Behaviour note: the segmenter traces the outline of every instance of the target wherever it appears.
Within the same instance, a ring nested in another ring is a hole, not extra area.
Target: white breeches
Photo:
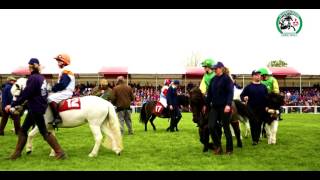
[[[166,109],[167,107],[167,102],[166,98],[164,98],[160,97],[160,102]]]
[[[72,97],[73,93],[73,92],[66,90],[58,92],[50,94],[49,93],[48,100],[49,103],[53,101],[57,103],[59,103],[61,101]]]

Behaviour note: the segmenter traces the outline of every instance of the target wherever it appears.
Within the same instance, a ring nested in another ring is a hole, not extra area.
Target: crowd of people
[[[320,88],[315,87],[312,87],[308,88],[303,88],[301,93],[300,94],[299,89],[295,88],[286,88],[281,91],[285,98],[285,105],[288,106],[320,106]],[[307,112],[312,112],[315,110],[311,107],[306,107],[302,108],[302,111],[306,113]],[[290,112],[294,112],[299,111],[299,108],[291,107],[289,109]]]

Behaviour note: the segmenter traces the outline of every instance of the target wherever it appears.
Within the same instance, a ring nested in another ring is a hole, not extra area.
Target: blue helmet
[[[180,84],[179,80],[175,80],[174,79],[173,84],[175,84],[179,85]]]

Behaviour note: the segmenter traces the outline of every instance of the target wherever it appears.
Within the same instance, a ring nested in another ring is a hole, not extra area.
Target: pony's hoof
[[[120,152],[115,154],[117,154],[119,156],[122,154]]]
[[[29,150],[25,152],[27,153],[25,154],[29,155],[33,152],[30,150]]]
[[[94,157],[98,156],[92,153],[91,153],[87,156],[91,158]]]

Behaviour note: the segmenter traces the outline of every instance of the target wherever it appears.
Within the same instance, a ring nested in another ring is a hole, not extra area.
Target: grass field
[[[216,156],[210,151],[206,153],[202,153],[202,146],[199,141],[197,128],[191,119],[191,113],[184,113],[179,125],[180,131],[172,133],[164,131],[168,125],[168,119],[156,119],[155,123],[157,127],[157,131],[153,131],[151,125],[148,126],[148,131],[144,132],[144,125],[138,122],[138,114],[133,114],[132,116],[135,133],[134,135],[125,134],[123,141],[124,145],[124,149],[120,157],[111,151],[101,146],[98,157],[89,159],[88,155],[94,144],[93,137],[87,125],[80,127],[68,129],[60,129],[57,133],[57,137],[61,145],[67,154],[69,159],[59,161],[49,156],[50,151],[49,147],[39,134],[34,141],[34,150],[31,155],[27,155],[24,151],[21,158],[15,161],[5,160],[12,152],[16,144],[17,138],[11,131],[12,123],[9,122],[5,130],[5,136],[0,136],[0,171],[21,170],[30,170],[34,171],[53,170],[60,171],[64,170],[91,171],[146,170],[166,170],[170,171],[175,170],[202,170],[206,171],[261,170],[305,170],[320,171],[320,115],[308,114],[295,114],[283,115],[284,120],[279,123],[278,137],[276,145],[268,145],[266,139],[262,139],[262,142],[256,146],[251,146],[251,138],[243,138],[243,148],[237,148],[235,138],[234,139],[234,154],[230,156]],[[223,136],[223,147],[225,150],[225,140]]]

